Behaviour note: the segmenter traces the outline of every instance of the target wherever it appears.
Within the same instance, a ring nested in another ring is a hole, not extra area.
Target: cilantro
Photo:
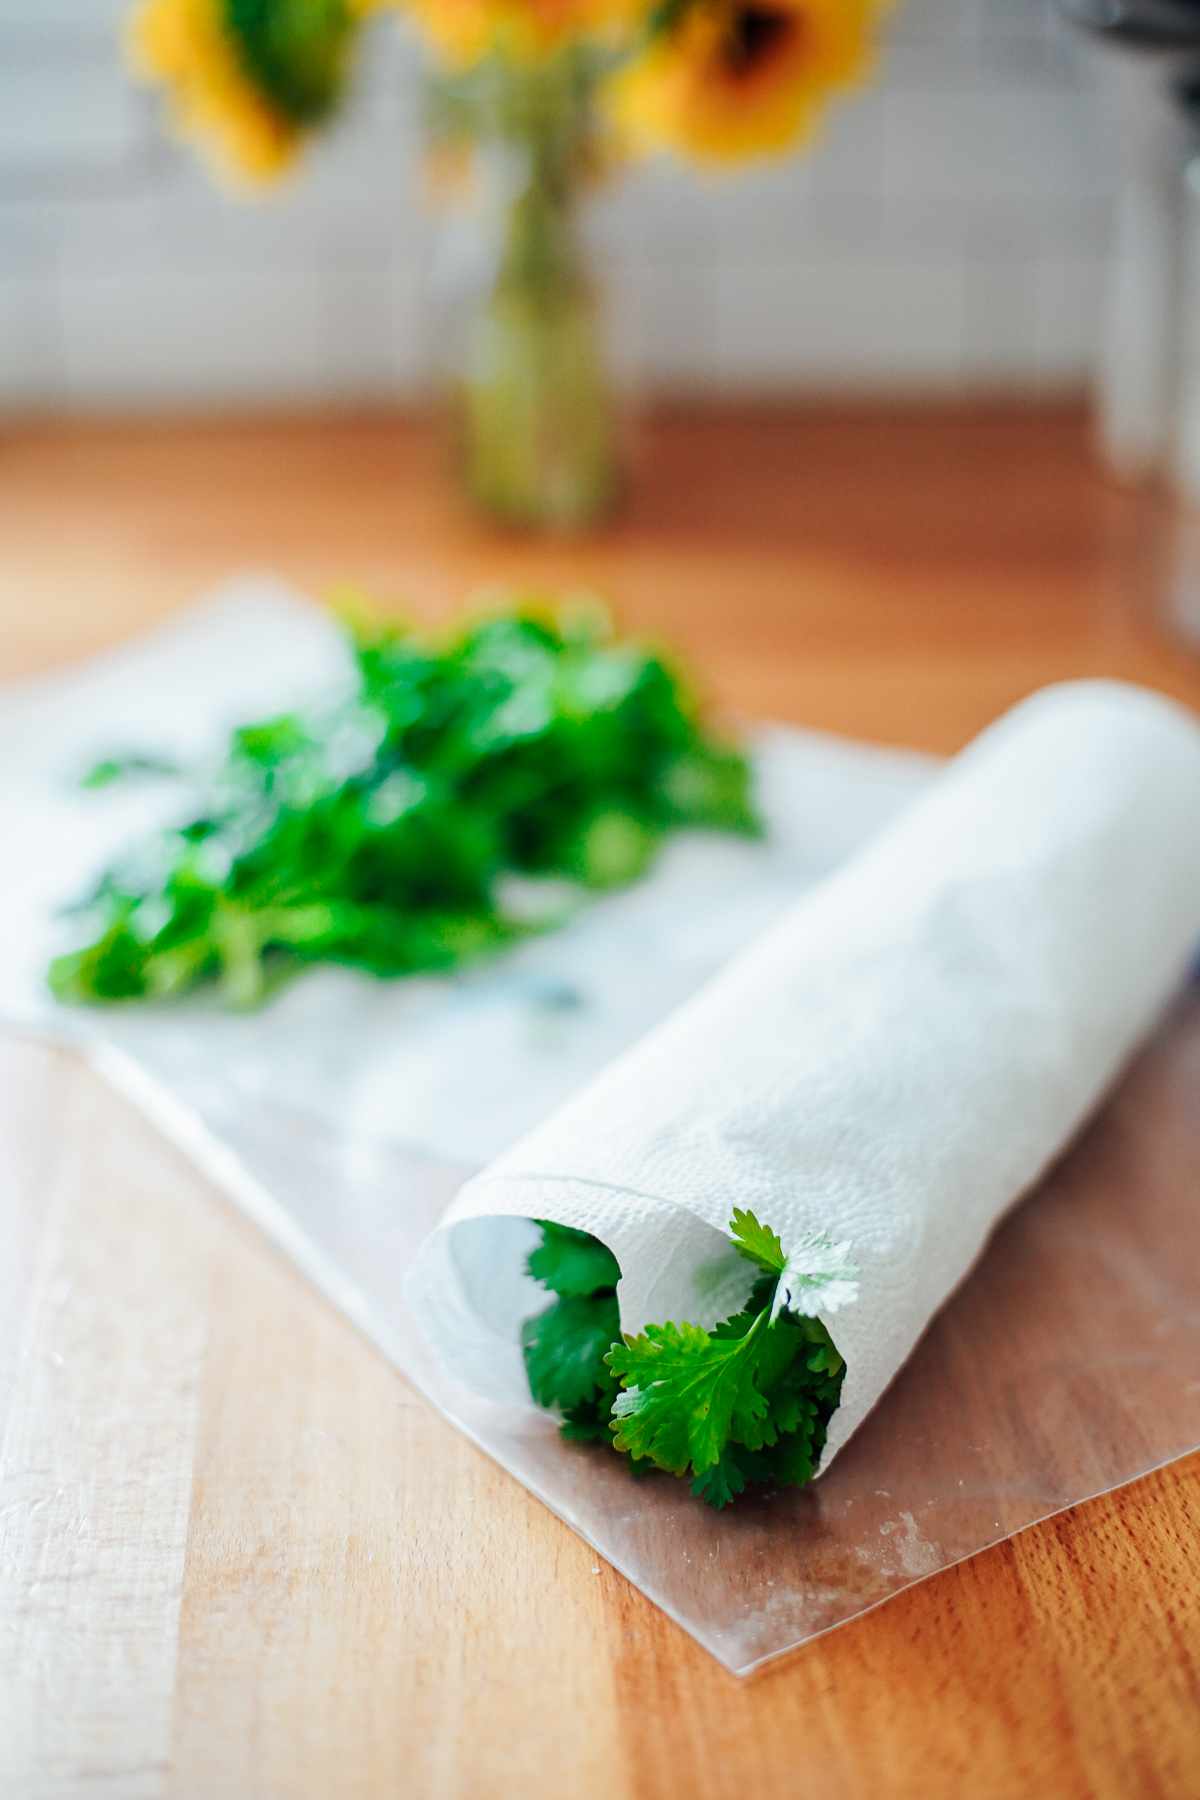
[[[572,1295],[559,1298],[551,1307],[526,1323],[523,1332],[524,1355],[532,1393],[540,1405],[570,1414],[582,1405],[596,1405],[607,1388],[616,1386],[605,1374],[604,1358],[619,1331],[619,1313],[614,1292],[607,1291],[587,1296]]]
[[[82,778],[79,784],[84,790],[98,790],[135,777],[177,777],[181,772],[175,764],[165,759],[135,753],[125,756],[105,758],[94,764]]]
[[[661,657],[637,645],[612,641],[597,611],[524,605],[473,617],[441,636],[367,622],[355,632],[358,690],[349,701],[307,718],[290,714],[242,726],[195,815],[108,873],[81,909],[90,941],[52,963],[48,979],[59,1000],[82,1002],[173,996],[214,981],[230,1005],[253,1006],[292,973],[317,962],[346,963],[384,977],[450,969],[495,953],[561,917],[564,878],[580,890],[608,888],[643,874],[666,836],[688,825],[756,834],[746,759],[707,732],[695,701]],[[150,759],[113,759],[93,772],[92,785],[153,764]],[[550,909],[529,906],[531,884],[559,897]]]
[[[783,1270],[787,1261],[780,1239],[768,1226],[760,1226],[753,1213],[735,1208],[730,1226],[735,1247],[745,1259],[751,1261],[772,1276],[778,1276]]]
[[[561,1412],[564,1437],[606,1440],[619,1383],[604,1361],[611,1346],[620,1336],[619,1310],[615,1291],[621,1269],[611,1251],[592,1235],[547,1221],[539,1221],[543,1243],[529,1255],[528,1272],[559,1296],[553,1305],[523,1324],[523,1351],[532,1394],[540,1405]]]
[[[735,1210],[730,1228],[738,1252],[762,1270],[742,1310],[709,1332],[688,1323],[651,1325],[639,1336],[620,1338],[615,1286],[621,1272],[610,1251],[593,1236],[541,1221],[542,1243],[529,1258],[529,1271],[560,1298],[524,1327],[525,1358],[532,1392],[538,1403],[561,1412],[564,1437],[610,1439],[638,1471],[653,1466],[678,1475],[692,1472],[692,1494],[720,1509],[753,1481],[802,1486],[815,1472],[829,1420],[839,1403],[845,1365],[825,1326],[808,1311],[817,1303],[833,1311],[855,1298],[857,1270],[845,1245],[834,1246],[822,1235],[808,1234],[789,1256],[777,1235],[748,1212]]]
[[[818,1310],[835,1311],[856,1299],[858,1269],[849,1256],[849,1243],[835,1245],[824,1233],[807,1233],[789,1254],[780,1273],[772,1305],[772,1313],[775,1318],[785,1309],[794,1314],[813,1317]]]
[[[767,1401],[752,1380],[769,1315],[759,1314],[743,1337],[721,1337],[691,1325],[649,1325],[643,1335],[612,1346],[607,1362],[625,1390],[614,1403],[614,1447],[648,1459],[678,1475],[692,1464],[697,1473],[716,1462],[731,1436],[756,1448],[768,1410]]]
[[[543,1243],[529,1258],[529,1274],[560,1296],[584,1296],[603,1291],[613,1293],[621,1274],[616,1259],[608,1248],[590,1234],[546,1221],[539,1221],[543,1234]]]

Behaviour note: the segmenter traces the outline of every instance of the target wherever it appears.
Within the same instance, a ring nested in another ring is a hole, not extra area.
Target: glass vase
[[[601,309],[581,223],[582,208],[596,171],[593,82],[578,57],[564,56],[534,69],[491,65],[469,96],[472,133],[469,223],[476,245],[465,259],[472,278],[459,284],[454,389],[457,457],[463,485],[478,508],[508,524],[550,531],[586,528],[610,512],[618,489],[616,436]],[[460,246],[465,222],[456,225]]]

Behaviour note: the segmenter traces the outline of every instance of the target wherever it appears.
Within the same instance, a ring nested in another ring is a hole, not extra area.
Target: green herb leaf
[[[523,1326],[523,1349],[531,1391],[536,1401],[544,1407],[570,1413],[593,1404],[615,1385],[605,1367],[604,1357],[619,1332],[619,1308],[614,1294],[563,1297]],[[587,1419],[586,1412],[577,1417]]]
[[[767,1314],[754,1319],[744,1337],[719,1338],[691,1324],[651,1326],[641,1335],[614,1346],[606,1360],[625,1390],[614,1402],[615,1447],[649,1459],[679,1475],[691,1466],[697,1475],[717,1461],[728,1439],[761,1441],[760,1428],[769,1407],[754,1381]]]
[[[760,1225],[753,1213],[735,1208],[730,1225],[734,1245],[741,1255],[772,1275],[777,1276],[783,1271],[787,1260],[779,1237],[768,1227]]]
[[[820,1311],[832,1313],[857,1300],[859,1265],[851,1258],[849,1242],[835,1244],[825,1233],[807,1233],[789,1254],[781,1271],[772,1307],[772,1318],[776,1317],[784,1310],[810,1318]]]
[[[602,1291],[613,1292],[620,1277],[620,1269],[616,1259],[606,1246],[590,1234],[548,1221],[537,1221],[543,1233],[543,1243],[529,1256],[528,1272],[549,1289],[562,1296],[587,1296]]]
[[[452,969],[497,952],[564,916],[562,901],[540,916],[504,899],[531,881],[600,890],[643,874],[666,835],[686,824],[757,833],[746,760],[706,732],[694,700],[662,659],[635,645],[609,642],[596,610],[523,604],[474,617],[440,637],[359,620],[356,633],[358,691],[351,700],[310,717],[284,716],[246,724],[233,734],[224,763],[194,816],[108,872],[81,912],[91,939],[50,966],[50,985],[61,1000],[78,1002],[171,997],[212,981],[231,1005],[255,1005],[287,977],[316,962],[344,963],[385,977]],[[140,760],[109,758],[94,778],[103,783]]]
[[[807,1297],[801,1278],[812,1277],[811,1291],[830,1295],[858,1274],[844,1246],[833,1246],[824,1237],[808,1236],[789,1259],[777,1234],[746,1211],[736,1209],[729,1227],[740,1252],[763,1270],[742,1310],[708,1332],[690,1324],[650,1325],[643,1334],[603,1344],[605,1329],[616,1331],[618,1319],[614,1288],[621,1272],[610,1250],[591,1235],[541,1220],[542,1242],[529,1259],[530,1271],[565,1298],[525,1326],[526,1359],[534,1398],[560,1411],[564,1438],[611,1441],[637,1473],[654,1466],[680,1476],[691,1470],[693,1495],[718,1508],[728,1504],[752,1481],[798,1486],[813,1478],[839,1396],[846,1366],[822,1321],[779,1301],[785,1272],[791,1267],[798,1292]]]
[[[560,1296],[557,1302],[523,1326],[523,1348],[531,1391],[539,1404],[561,1412],[564,1437],[584,1439],[606,1438],[617,1385],[604,1360],[619,1332],[619,1310],[614,1290],[621,1271],[611,1251],[592,1235],[549,1221],[538,1221],[543,1240],[527,1259],[529,1274]]]
[[[145,754],[132,754],[124,756],[104,758],[98,761],[84,774],[78,785],[85,790],[99,790],[119,782],[139,777],[177,777],[181,772],[177,765],[167,759]]]
[[[690,1490],[692,1495],[719,1509],[730,1503],[745,1488],[748,1476],[741,1460],[743,1453],[736,1444],[727,1443],[716,1461],[703,1470],[693,1479]],[[763,1463],[763,1477],[770,1472]]]

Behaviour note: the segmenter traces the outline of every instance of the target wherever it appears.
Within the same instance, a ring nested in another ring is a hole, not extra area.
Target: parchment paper
[[[651,881],[594,906],[565,931],[466,979],[381,985],[339,972],[319,972],[250,1018],[222,1016],[203,1000],[164,1010],[66,1012],[47,1001],[40,974],[65,927],[52,916],[122,844],[179,807],[169,787],[81,796],[70,783],[96,756],[136,747],[203,756],[232,724],[325,691],[341,653],[318,612],[268,581],[243,582],[164,631],[80,668],[10,690],[0,698],[0,841],[12,847],[0,898],[0,1015],[8,1025],[75,1043],[268,1232],[462,1429],[529,1487],[734,1672],[745,1671],[1042,1516],[1126,1481],[1200,1444],[1200,1107],[1200,1006],[1188,998],[1052,1181],[1002,1227],[976,1273],[932,1325],[892,1388],[825,1478],[809,1491],[759,1495],[718,1516],[693,1504],[671,1478],[630,1479],[611,1452],[564,1445],[547,1417],[474,1398],[439,1371],[403,1302],[403,1281],[418,1248],[465,1175],[511,1143],[691,992],[812,882],[860,846],[930,779],[929,760],[785,731],[763,736],[764,803],[774,829],[769,846],[698,839],[676,845]]]
[[[808,1241],[812,1275],[843,1259],[819,1246],[844,1245],[858,1276],[811,1289],[802,1307],[825,1322],[848,1367],[818,1475],[826,1468],[898,1372],[927,1323],[973,1265],[995,1224],[1069,1141],[1177,990],[1200,941],[1200,723],[1167,698],[1117,682],[1077,682],[1046,689],[1012,710],[949,765],[904,813],[755,940],[689,1001],[466,1187],[423,1248],[406,1293],[449,1372],[488,1398],[528,1401],[519,1328],[546,1303],[524,1269],[540,1217],[592,1233],[612,1249],[623,1274],[616,1288],[623,1332],[681,1319],[708,1329],[743,1305],[755,1272],[732,1248],[727,1231],[734,1206],[749,1208],[778,1233],[789,1256]]]

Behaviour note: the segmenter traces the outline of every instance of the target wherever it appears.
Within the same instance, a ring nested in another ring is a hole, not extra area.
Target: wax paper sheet
[[[540,1218],[595,1234],[617,1257],[620,1326],[629,1335],[670,1319],[710,1329],[743,1306],[755,1273],[728,1241],[733,1207],[748,1208],[792,1249],[815,1239],[853,1256],[855,1281],[811,1288],[804,1298],[847,1362],[819,1471],[822,1475],[896,1375],[931,1318],[968,1273],[997,1222],[1061,1153],[1177,992],[1200,938],[1200,723],[1175,702],[1122,683],[1061,683],[1022,702],[971,744],[900,816],[735,957],[702,990],[464,1188],[422,1250],[405,1295],[449,1373],[486,1398],[530,1404],[521,1326],[546,1304],[525,1267]]]
[[[403,1280],[420,1244],[465,1175],[512,1141],[694,989],[793,898],[885,823],[929,778],[926,760],[779,730],[758,737],[763,800],[774,830],[764,846],[697,838],[674,845],[655,876],[496,967],[460,979],[381,984],[335,971],[314,973],[257,1016],[231,1018],[203,999],[168,1008],[67,1014],[48,1002],[39,975],[63,927],[53,914],[116,848],[180,805],[167,787],[82,797],[70,783],[94,756],[137,746],[203,758],[232,722],[319,694],[346,668],[326,621],[298,600],[263,582],[242,584],[178,624],[93,664],[12,690],[0,700],[0,828],[13,856],[0,902],[0,1015],[10,1024],[76,1043],[275,1238],[441,1409],[732,1670],[744,1672],[1036,1519],[1144,1473],[1200,1444],[1200,1244],[1194,1201],[1200,1169],[1200,1002],[1187,996],[1101,1116],[1046,1185],[1002,1227],[975,1273],[933,1323],[899,1377],[827,1475],[812,1489],[747,1496],[721,1515],[696,1505],[671,1477],[632,1478],[608,1450],[562,1444],[549,1418],[473,1398],[444,1377],[404,1308]]]

